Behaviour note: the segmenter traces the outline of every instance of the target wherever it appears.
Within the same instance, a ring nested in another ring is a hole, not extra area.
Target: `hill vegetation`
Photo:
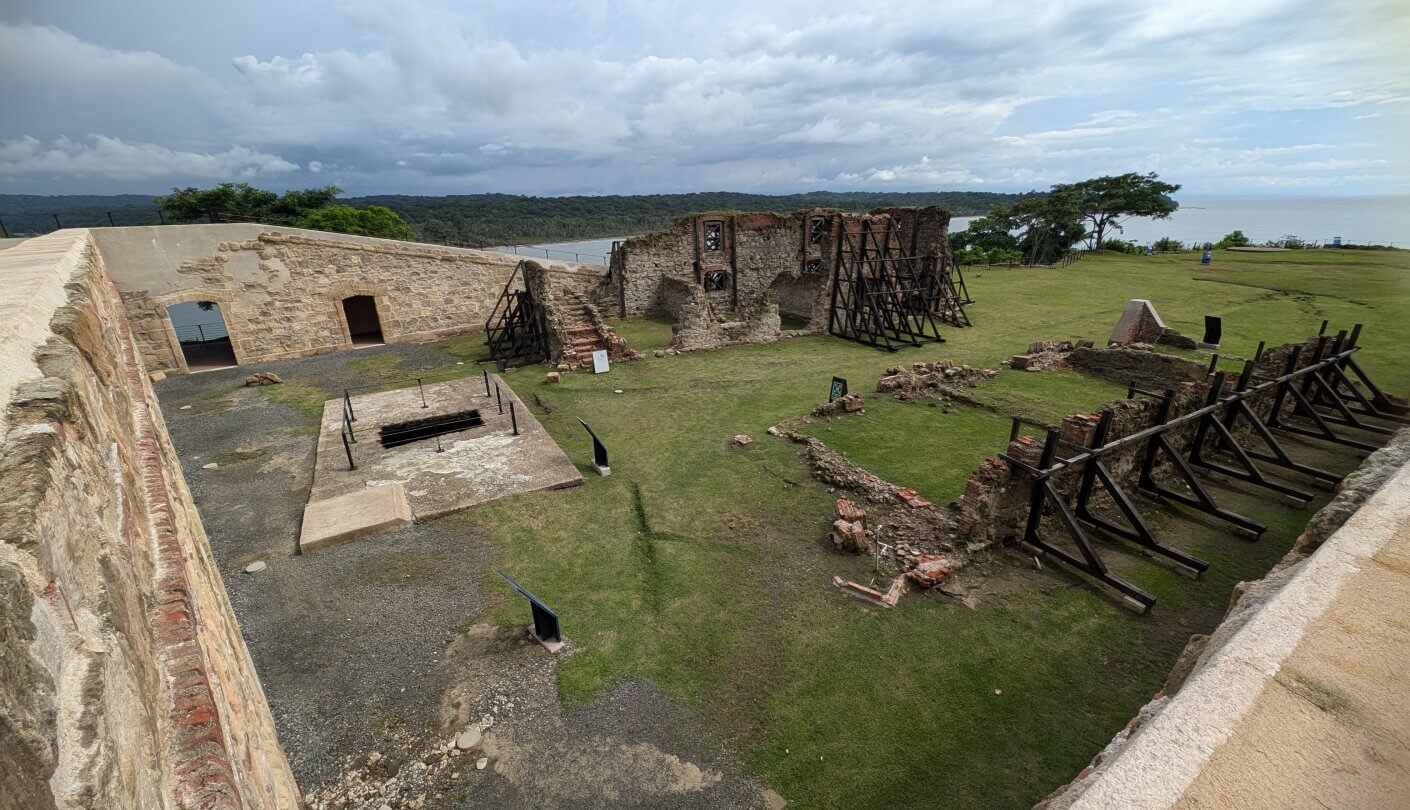
[[[501,194],[435,196],[389,195],[338,198],[338,203],[362,209],[380,205],[400,215],[423,240],[483,246],[517,244],[634,234],[668,227],[680,215],[713,210],[730,210],[786,212],[816,207],[862,210],[895,205],[940,205],[959,216],[986,213],[992,205],[1014,204],[1025,195],[964,191],[908,193],[836,192],[772,195],[720,192],[658,195],[541,197]],[[160,224],[156,198],[142,195],[77,196],[0,195],[0,217],[11,234],[48,232],[55,229],[55,213],[64,227]],[[198,190],[174,191],[172,198]]]

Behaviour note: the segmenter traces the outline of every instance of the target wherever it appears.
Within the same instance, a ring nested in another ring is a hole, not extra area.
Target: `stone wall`
[[[623,317],[666,316],[676,320],[673,347],[686,350],[735,344],[768,342],[799,333],[817,332],[827,329],[832,275],[837,261],[837,243],[844,230],[858,232],[865,222],[883,231],[899,226],[899,249],[907,255],[949,257],[948,213],[938,208],[895,208],[864,214],[846,214],[824,210],[801,211],[792,214],[756,213],[702,214],[681,219],[669,230],[627,240],[613,254],[610,282]],[[781,330],[780,314],[803,322],[796,331]]]
[[[385,241],[361,242],[271,231],[246,240],[219,242],[206,257],[182,260],[170,273],[186,282],[163,294],[123,281],[123,269],[116,270],[123,299],[145,363],[152,370],[185,371],[185,363],[165,308],[184,301],[207,300],[219,303],[239,365],[292,358],[350,348],[352,343],[342,305],[344,299],[361,294],[374,297],[384,339],[388,343],[439,339],[481,330],[518,258],[491,252],[459,251]]]
[[[3,446],[0,450],[0,805],[7,807],[296,807],[299,795],[156,401],[118,297],[89,232],[68,230],[35,239],[0,253],[0,272],[13,294],[0,301],[0,370],[4,370]]]
[[[829,284],[836,260],[836,244],[842,228],[857,229],[864,220],[882,228],[894,222],[900,225],[902,248],[911,255],[950,256],[950,249],[946,233],[950,215],[941,208],[880,209],[870,214],[847,214],[826,210],[801,211],[790,214],[758,213],[704,214],[683,218],[668,230],[626,240],[613,257],[612,274],[622,317],[662,315],[672,302],[663,298],[665,279],[705,286],[710,273],[722,273],[727,280],[723,290],[704,290],[714,309],[757,308],[759,299],[769,297],[785,314],[805,320],[814,329],[825,326]]]

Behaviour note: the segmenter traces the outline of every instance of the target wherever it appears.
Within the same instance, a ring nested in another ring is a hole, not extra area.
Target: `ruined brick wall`
[[[703,214],[680,219],[671,229],[626,240],[613,257],[612,284],[617,296],[618,310],[624,317],[669,316],[681,309],[684,283],[699,286],[709,310],[726,320],[745,319],[771,307],[795,320],[802,320],[801,329],[815,332],[826,328],[832,277],[836,262],[839,233],[844,227],[856,230],[864,220],[883,230],[894,222],[900,226],[899,248],[908,255],[934,255],[947,261],[951,251],[947,236],[949,214],[941,208],[886,208],[867,214],[848,214],[825,210],[800,211],[790,214],[758,213]],[[707,289],[706,279],[713,273],[725,273],[730,282],[722,289]],[[755,334],[762,340],[778,339],[777,330],[731,328],[738,332]],[[737,336],[702,336],[693,343],[742,342]],[[687,336],[697,333],[696,325],[686,325]],[[691,305],[691,315],[706,307]]]
[[[1001,458],[988,459],[971,477],[958,503],[960,532],[972,541],[994,543],[1022,536],[1031,492],[1030,479],[1013,471]],[[1184,379],[1198,363],[1175,357],[1175,365],[1167,365],[1160,354],[1122,349],[1086,350],[1093,357],[1116,357],[1119,367],[1143,380],[1142,369],[1126,364],[1131,357],[1143,358],[1153,364],[1143,369],[1156,390],[1172,389],[1176,395],[1167,419],[1172,420],[1205,406],[1212,386],[1204,378],[1202,365],[1198,381]],[[1062,440],[1083,446],[1089,445],[1102,411],[1113,413],[1107,441],[1123,438],[1153,425],[1161,404],[1156,398],[1141,396],[1107,403],[1093,413],[1067,415],[1058,427]],[[1135,487],[1149,442],[1138,441],[1102,456],[1104,465],[1118,484],[1129,491]],[[1294,345],[1303,346],[1299,368],[1311,363],[1315,338],[1300,344],[1291,344],[1268,350],[1255,366],[1255,375],[1271,379],[1286,372],[1286,361]],[[1008,455],[1036,467],[1042,450],[1043,439],[1021,435],[1007,449]],[[1164,433],[1176,450],[1187,456],[1198,426],[1192,422]],[[1057,490],[1074,503],[1082,471],[1078,468],[1053,476]],[[1245,418],[1238,419],[1230,431],[1245,448],[1266,450]],[[1262,421],[1269,417],[1276,395],[1269,390],[1250,395],[1244,400]],[[1170,463],[1160,456],[1153,473],[1161,480],[1171,480]],[[1099,486],[1093,502],[1099,509],[1110,501]],[[1080,451],[1065,446],[1056,453],[1059,458],[1070,458]],[[1233,390],[1237,375],[1229,374],[1224,381],[1225,391]],[[1206,446],[1212,448],[1217,438],[1212,430],[1206,435]],[[1085,350],[1078,349],[1069,358]]]
[[[218,302],[239,364],[280,360],[350,348],[352,344],[341,301],[356,294],[374,297],[384,339],[388,343],[431,340],[480,331],[519,258],[487,251],[460,251],[382,240],[353,241],[268,231],[248,240],[220,242],[207,256],[182,261],[171,271],[186,281],[160,293],[123,267],[114,272],[144,361],[150,370],[185,371],[185,363],[165,308],[184,301],[207,300]]]
[[[0,457],[0,803],[7,807],[295,807],[300,795],[274,732],[273,723],[118,298],[88,231],[61,231],[0,253],[0,271],[13,293],[0,303],[0,408],[4,433]]]

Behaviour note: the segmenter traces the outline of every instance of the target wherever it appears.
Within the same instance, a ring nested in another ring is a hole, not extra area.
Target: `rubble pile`
[[[858,414],[865,413],[865,402],[859,393],[854,392],[845,395],[836,400],[821,404],[813,410],[812,416],[827,417],[845,414]]]
[[[383,747],[386,751],[373,751],[366,755],[346,758],[341,778],[305,796],[306,805],[314,810],[366,807],[400,807],[413,808],[445,806],[453,789],[463,785],[468,772],[485,769],[490,761],[482,750],[484,737],[495,721],[491,715],[485,716],[448,740],[427,742],[422,738],[410,736],[391,736]]]
[[[1066,358],[1074,349],[1094,347],[1091,340],[1065,341],[1040,341],[1032,343],[1029,347],[1027,353],[1013,356],[1008,362],[1009,367],[1015,370],[1033,371],[1035,372],[1062,369],[1067,367]]]
[[[990,369],[982,369],[955,363],[947,358],[929,363],[922,362],[914,363],[910,368],[895,366],[887,369],[886,375],[877,382],[877,392],[893,392],[898,399],[906,400],[922,396],[944,395],[953,393],[963,388],[970,387],[997,375],[997,371]]]

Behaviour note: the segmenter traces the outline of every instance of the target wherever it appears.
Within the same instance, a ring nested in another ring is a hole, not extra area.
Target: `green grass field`
[[[1126,613],[1077,578],[1054,570],[1033,574],[1017,554],[1000,555],[993,564],[998,582],[1014,567],[1011,587],[972,610],[939,595],[910,594],[891,612],[866,608],[831,589],[831,575],[869,581],[868,561],[835,553],[823,540],[834,497],[810,479],[793,446],[764,432],[825,400],[831,376],[847,377],[854,391],[870,392],[888,364],[945,358],[990,368],[1038,339],[1106,339],[1128,298],[1150,298],[1168,324],[1198,338],[1205,313],[1224,316],[1226,354],[1251,355],[1260,339],[1272,345],[1305,338],[1327,317],[1337,329],[1365,322],[1364,364],[1387,391],[1410,392],[1410,370],[1399,344],[1409,336],[1410,252],[1311,251],[1276,254],[1217,253],[1212,267],[1199,267],[1198,255],[1089,257],[1064,270],[996,269],[970,274],[974,328],[945,330],[948,342],[892,355],[824,336],[618,364],[608,375],[573,373],[548,386],[539,367],[505,375],[522,397],[541,396],[554,410],[538,416],[589,478],[582,488],[512,498],[444,518],[488,528],[497,546],[495,562],[559,610],[567,637],[582,649],[559,667],[560,693],[569,704],[582,704],[621,679],[648,678],[686,705],[768,784],[799,807],[983,806],[1026,807],[1073,777],[1159,687],[1190,634],[1207,631],[1220,619],[1234,583],[1262,576],[1291,543],[1313,510],[1295,511],[1264,498],[1227,489],[1229,505],[1273,527],[1259,543],[1230,537],[1219,527],[1166,511],[1153,516],[1158,529],[1213,564],[1204,578],[1194,582],[1147,558],[1108,546],[1112,567],[1161,599],[1146,618]],[[815,434],[875,471],[943,503],[956,495],[975,464],[1005,447],[1010,412],[1049,422],[1124,394],[1118,387],[1073,374],[1006,373],[974,393],[981,405],[949,408],[868,398],[868,413],[814,428]],[[628,340],[648,350],[669,340],[669,324],[635,320],[618,325]],[[611,478],[590,473],[590,446],[575,417],[585,418],[611,448]],[[491,574],[485,586],[506,595],[496,617],[508,625],[522,622],[522,607]],[[1355,456],[1311,448],[1302,455],[1345,470],[1356,464]],[[738,432],[759,439],[745,448],[729,445]],[[463,339],[447,347],[452,357],[467,357]]]

